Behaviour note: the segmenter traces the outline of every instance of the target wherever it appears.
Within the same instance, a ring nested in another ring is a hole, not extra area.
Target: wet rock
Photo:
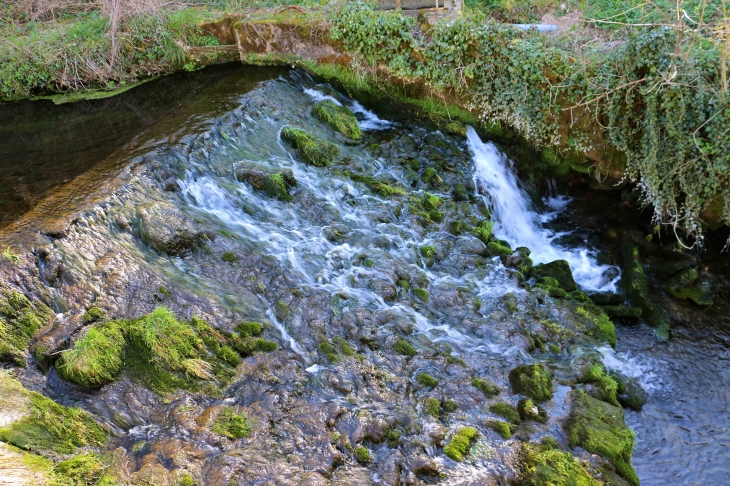
[[[482,241],[477,238],[466,236],[458,237],[454,243],[454,248],[462,254],[467,255],[481,255],[485,253],[486,249],[486,245]]]
[[[609,317],[614,318],[633,319],[637,319],[641,317],[643,312],[641,308],[637,307],[621,305],[614,306],[602,306],[601,308]]]
[[[419,476],[434,477],[438,477],[440,472],[435,462],[429,457],[423,454],[416,454],[409,460],[409,465],[414,474]]]
[[[658,327],[662,337],[668,337],[669,322],[661,314],[658,308],[652,303],[649,292],[649,282],[641,261],[639,248],[635,243],[625,242],[621,247],[624,260],[624,270],[621,281],[627,299],[631,305],[642,309],[642,316],[645,321],[654,327]]]
[[[542,277],[550,277],[555,279],[558,283],[560,288],[568,292],[574,291],[578,289],[577,285],[573,277],[572,272],[567,261],[563,260],[557,260],[546,264],[541,264],[534,267],[533,268],[534,275],[539,278]]]
[[[369,423],[366,429],[366,438],[369,438],[372,442],[377,444],[382,443],[385,439],[390,429],[390,425],[384,420],[380,418],[376,418],[376,419]]]
[[[204,246],[206,242],[216,237],[213,233],[200,230],[178,209],[170,203],[157,203],[137,207],[137,216],[139,220],[139,230],[140,236],[150,247],[159,252],[174,256],[181,256]]]
[[[355,116],[351,110],[344,106],[336,104],[331,100],[327,99],[318,102],[312,107],[311,114],[320,121],[327,124],[335,130],[354,140],[359,140],[362,135],[361,129]]]
[[[268,169],[256,164],[245,163],[240,165],[236,169],[236,177],[239,181],[248,183],[255,189],[266,193],[270,197],[289,202],[292,198],[290,190],[298,185],[292,171],[288,169],[280,171],[276,171]]]

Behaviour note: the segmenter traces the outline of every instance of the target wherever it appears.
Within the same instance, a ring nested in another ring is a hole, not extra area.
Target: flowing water
[[[458,181],[459,170],[473,180],[474,200],[490,207],[496,236],[514,247],[527,246],[535,264],[567,259],[578,284],[586,291],[618,292],[619,271],[615,265],[598,263],[597,248],[560,244],[567,231],[580,231],[580,219],[561,232],[547,225],[572,210],[571,199],[557,196],[546,200],[546,211],[534,211],[506,156],[469,127],[466,140],[446,136],[434,127],[403,120],[385,120],[351,99],[295,70],[289,73],[256,71],[271,81],[245,78],[233,71],[221,71],[214,77],[187,77],[219,88],[200,93],[197,104],[173,115],[148,136],[153,139],[151,180],[158,180],[172,201],[217,234],[211,252],[236,251],[242,268],[226,265],[206,254],[162,259],[121,228],[125,225],[98,225],[101,216],[82,216],[75,238],[94,242],[94,249],[81,251],[62,240],[56,244],[72,271],[89,272],[85,253],[129,252],[143,278],[163,279],[212,301],[210,315],[264,316],[276,331],[274,337],[292,358],[281,365],[292,377],[303,370],[313,390],[330,398],[331,384],[338,391],[350,386],[351,395],[332,399],[355,414],[355,405],[389,418],[406,414],[387,395],[382,399],[365,384],[347,385],[359,381],[317,358],[317,333],[339,326],[363,344],[407,335],[435,357],[418,361],[408,372],[408,387],[397,391],[404,401],[418,371],[439,372],[436,358],[452,354],[473,369],[498,375],[517,363],[533,361],[518,333],[523,321],[557,318],[557,309],[537,302],[498,258],[482,259],[483,245],[474,238],[452,232],[447,224],[424,224],[413,201],[436,194],[446,201],[441,208],[448,220],[481,218],[476,204],[450,202],[449,185],[426,187],[410,160],[445,159],[444,180]],[[728,449],[730,445],[728,327],[726,315],[711,328],[695,325],[680,327],[674,340],[658,346],[646,327],[620,328],[618,349],[573,347],[549,359],[553,368],[568,373],[574,361],[588,352],[600,357],[606,366],[639,381],[651,396],[643,413],[629,412],[627,420],[637,432],[635,463],[643,484],[722,484],[727,477]],[[128,449],[142,440],[153,442],[164,437],[190,441],[176,407],[209,407],[215,399],[171,403],[153,412],[142,412],[154,399],[120,386],[89,394],[51,377],[46,383],[36,377],[37,386],[61,401],[91,409],[121,434],[115,443]],[[473,460],[461,465],[450,464],[448,484],[479,484],[482,473],[512,478],[510,444],[483,433]],[[338,166],[324,169],[307,166],[279,137],[282,127],[299,126],[339,145],[343,157]],[[314,101],[329,99],[354,111],[365,134],[365,144],[349,143],[307,115]],[[244,180],[246,171],[289,172],[297,182],[291,203],[267,197]],[[450,430],[464,423],[482,423],[489,415],[470,394],[460,395],[455,382],[471,379],[449,369],[444,386],[468,405],[460,416],[445,421]],[[221,403],[270,403],[271,385],[238,383],[229,390]],[[140,184],[115,197],[121,213],[133,220],[133,211],[125,208],[161,200],[158,188]],[[358,172],[410,191],[411,203],[374,192],[347,175]],[[552,421],[532,435],[561,434],[558,420],[567,414],[565,398],[570,387],[560,386],[548,409]],[[430,457],[441,456],[430,438],[435,429],[418,407],[421,427],[412,427]],[[392,374],[404,371],[405,365],[395,365],[374,346],[365,355]],[[232,452],[209,439],[198,454],[224,461]],[[297,452],[301,439],[282,428],[279,441]],[[158,305],[163,296],[128,304],[135,312]],[[177,302],[206,312],[207,307],[186,293]],[[106,157],[118,148],[102,144],[89,159]],[[139,142],[125,147],[115,161],[139,153]],[[337,430],[355,434],[357,414]],[[428,303],[407,289],[417,288],[428,289]],[[84,162],[62,178],[74,177],[89,167]],[[128,123],[122,131],[129,140],[138,134]],[[209,479],[227,468],[208,465]],[[683,319],[692,322],[693,308],[682,307]],[[357,485],[345,467],[335,473]],[[261,458],[279,447],[261,445]],[[377,458],[385,464],[387,448],[380,447]],[[362,481],[378,483],[382,470]],[[432,246],[436,255],[428,256],[422,248]]]

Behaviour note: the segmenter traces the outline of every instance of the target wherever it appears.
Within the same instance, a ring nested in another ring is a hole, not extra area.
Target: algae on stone
[[[601,486],[603,483],[593,478],[584,465],[573,457],[569,452],[562,451],[557,448],[547,445],[524,444],[522,452],[523,459],[521,475],[519,485],[524,486]]]
[[[557,282],[559,287],[568,292],[579,290],[573,277],[572,272],[567,261],[563,260],[557,260],[552,262],[544,264],[540,264],[533,267],[533,271],[536,277],[553,277]]]
[[[457,433],[453,435],[448,444],[444,448],[444,454],[456,461],[461,462],[464,456],[468,454],[471,448],[479,434],[477,430],[471,427],[462,427]]]
[[[631,464],[631,458],[634,442],[634,433],[625,423],[623,410],[606,402],[593,398],[579,389],[571,393],[572,403],[571,413],[564,426],[569,443],[571,447],[581,447],[587,451],[602,455],[611,461],[615,467],[618,474],[634,486],[639,486],[639,480]]]
[[[216,433],[232,439],[238,439],[248,437],[251,433],[251,424],[245,413],[237,413],[235,409],[229,406],[224,408],[216,418],[211,430]]]
[[[324,167],[331,164],[339,154],[339,147],[329,142],[324,141],[314,137],[303,130],[291,127],[285,127],[281,132],[281,137],[293,147],[297,149],[307,163],[317,167]]]
[[[64,351],[56,364],[56,369],[61,377],[86,387],[97,387],[115,381],[122,367],[125,339],[121,326],[116,322],[109,322],[108,324],[91,326],[83,337],[75,342],[73,347]]]
[[[362,137],[362,132],[354,113],[346,107],[336,104],[331,100],[327,99],[318,102],[312,107],[311,114],[316,118],[351,139],[358,140]]]
[[[538,402],[543,402],[553,397],[553,378],[551,373],[540,364],[537,363],[532,365],[522,365],[515,368],[510,372],[509,377],[510,383],[514,392],[528,396]]]

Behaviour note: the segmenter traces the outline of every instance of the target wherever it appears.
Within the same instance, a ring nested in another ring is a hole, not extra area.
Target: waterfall
[[[616,292],[616,284],[618,280],[618,269],[613,266],[599,264],[596,260],[595,253],[586,248],[573,249],[561,247],[552,241],[559,235],[542,227],[542,223],[548,221],[568,205],[566,198],[552,198],[548,205],[553,212],[542,215],[532,210],[527,196],[519,186],[509,160],[490,142],[484,143],[473,128],[469,126],[467,134],[469,148],[473,155],[475,168],[474,181],[478,197],[484,198],[486,204],[490,207],[494,221],[493,231],[495,236],[508,242],[514,248],[524,246],[531,250],[531,258],[535,264],[544,263],[562,259],[567,261],[572,271],[577,284],[586,291]]]

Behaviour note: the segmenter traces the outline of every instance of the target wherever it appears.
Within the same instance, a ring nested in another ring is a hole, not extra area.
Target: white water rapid
[[[531,209],[528,197],[520,187],[507,157],[490,142],[483,142],[473,128],[469,127],[467,133],[468,145],[473,155],[475,168],[474,181],[478,195],[483,197],[492,212],[495,236],[508,242],[513,248],[525,246],[531,250],[531,258],[535,264],[546,263],[557,260],[567,260],[577,284],[585,291],[616,292],[619,273],[615,266],[598,264],[594,253],[586,248],[571,249],[560,247],[552,241],[561,235],[541,227],[541,223],[547,222],[558,214],[566,205],[566,199],[558,197],[548,202],[552,213],[541,215]]]

